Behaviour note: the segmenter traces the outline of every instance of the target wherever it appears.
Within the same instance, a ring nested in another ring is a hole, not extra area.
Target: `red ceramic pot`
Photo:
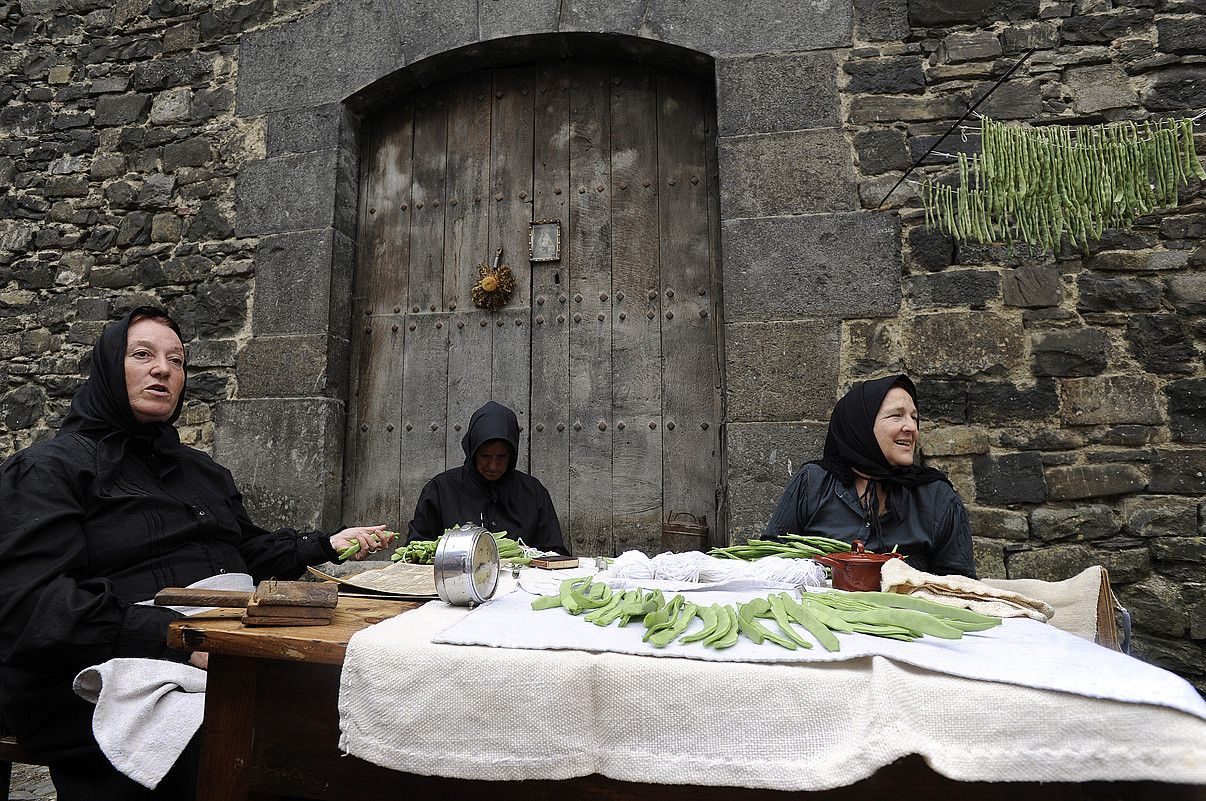
[[[863,541],[855,539],[852,544],[852,551],[848,553],[839,553],[811,557],[832,569],[832,588],[849,591],[879,591],[882,565],[887,561],[894,558],[903,558],[903,554],[897,553],[878,554],[865,551]]]

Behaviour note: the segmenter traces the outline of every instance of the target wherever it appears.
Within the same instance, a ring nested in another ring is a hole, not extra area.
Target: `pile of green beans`
[[[633,589],[615,592],[605,584],[587,577],[563,581],[556,596],[544,596],[532,602],[532,610],[559,608],[604,628],[614,622],[625,627],[633,618],[641,618],[646,629],[642,640],[663,648],[677,639],[682,644],[702,642],[704,646],[720,650],[733,646],[742,635],[757,644],[769,642],[789,650],[813,647],[813,642],[802,635],[797,627],[804,629],[828,652],[840,651],[840,643],[834,632],[866,634],[905,641],[927,636],[958,640],[966,632],[982,631],[1001,624],[1001,619],[911,596],[877,592],[844,592],[804,593],[800,600],[785,592],[733,605],[690,603],[682,593],[667,601],[661,591]],[[701,627],[687,635],[695,618],[701,620]]]
[[[750,540],[744,544],[711,549],[708,554],[715,557],[751,561],[771,555],[789,558],[808,558],[840,552],[850,552],[851,544],[827,537],[784,534],[781,541],[759,540]]]
[[[415,540],[397,548],[391,557],[391,561],[418,564],[432,564],[437,547],[443,536],[434,540]],[[525,557],[523,549],[519,542],[508,538],[506,531],[492,533],[498,546],[500,559],[507,559],[514,563],[526,564],[531,561]]]

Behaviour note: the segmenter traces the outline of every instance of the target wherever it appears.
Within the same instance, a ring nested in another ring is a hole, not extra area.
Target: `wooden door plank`
[[[430,313],[407,315],[403,377],[400,489],[405,520],[409,522],[420,491],[428,480],[446,468],[446,434],[448,362],[448,324],[451,318],[449,313]]]
[[[579,554],[569,523],[569,483],[568,479],[569,435],[567,420],[569,405],[569,339],[567,273],[570,245],[567,235],[569,186],[569,74],[563,66],[539,67],[535,82],[533,219],[560,220],[562,225],[562,257],[560,262],[544,262],[534,265],[531,274],[533,320],[531,334],[531,395],[529,419],[530,471],[549,489],[569,550]]]
[[[359,343],[356,384],[345,469],[349,494],[344,508],[345,519],[365,525],[386,524],[392,531],[405,524],[410,510],[402,508],[400,488],[402,389],[403,384],[404,320],[403,315],[382,315],[362,319],[362,328],[352,336]]]
[[[612,425],[611,302],[610,175],[610,101],[608,66],[589,62],[576,65],[570,92],[570,264],[570,388],[571,430],[569,463],[570,483],[570,526],[574,530],[575,548],[585,555],[612,554],[614,547],[611,530],[611,439]]]
[[[660,73],[658,83],[659,175],[661,187],[659,208],[662,256],[663,418],[663,509],[707,516],[710,527],[714,525],[719,487],[720,369],[715,345],[717,317],[713,294],[715,269],[709,228],[708,147],[712,146],[709,120],[713,119],[704,83],[669,71]]]
[[[445,89],[441,86],[423,93],[415,106],[413,179],[411,197],[411,261],[409,291],[409,305],[411,313],[439,311],[443,309],[444,281],[445,188],[447,153],[447,115]]]
[[[360,314],[394,314],[395,307],[404,305],[407,299],[410,255],[410,241],[407,232],[410,222],[409,198],[412,180],[413,106],[407,102],[375,123],[368,137],[363,175],[359,241],[355,296],[361,305]]]
[[[465,457],[462,441],[473,412],[490,400],[491,342],[492,313],[469,305],[465,311],[458,311],[450,315],[449,332],[446,443],[446,463],[450,467],[463,463]]]
[[[612,399],[616,430],[612,437],[613,531],[615,552],[637,549],[656,554],[660,549],[660,526],[662,518],[661,323],[657,300],[660,289],[660,255],[658,221],[656,78],[651,68],[633,65],[613,67],[611,89],[612,148],[611,159],[612,283],[616,308],[612,331],[613,375]]]
[[[509,266],[515,279],[515,289],[507,305],[497,313],[493,333],[491,391],[494,400],[511,408],[519,419],[521,444],[529,435],[530,371],[530,322],[531,275],[527,256],[529,227],[532,217],[531,197],[533,186],[533,124],[534,70],[530,67],[494,71],[491,144],[490,251],[503,247],[503,263]],[[529,449],[521,446],[520,468],[526,470]]]
[[[445,219],[444,266],[444,306],[450,310],[474,308],[469,291],[478,278],[478,266],[490,258],[488,222],[490,185],[491,75],[487,70],[458,78],[448,91],[448,140]]]

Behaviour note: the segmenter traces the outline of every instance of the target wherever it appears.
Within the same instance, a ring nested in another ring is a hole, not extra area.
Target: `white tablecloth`
[[[882,656],[855,655],[854,637],[841,637],[846,659],[808,663],[711,661],[691,658],[655,658],[606,650],[565,650],[552,644],[564,620],[584,637],[602,632],[639,639],[638,630],[601,629],[556,609],[534,613],[513,627],[527,634],[522,648],[451,645],[431,640],[497,627],[498,617],[516,618],[532,599],[516,592],[469,612],[435,602],[357,633],[349,645],[340,691],[341,746],[352,754],[387,767],[413,773],[485,780],[561,779],[598,773],[618,780],[817,791],[850,784],[905,755],[920,753],[937,772],[961,781],[1026,781],[1157,780],[1206,784],[1206,706],[1173,689],[1180,678],[1090,644],[1085,645],[1163,676],[1150,701],[1121,702],[1067,692],[954,676]],[[794,655],[773,646],[749,646],[765,654]]]

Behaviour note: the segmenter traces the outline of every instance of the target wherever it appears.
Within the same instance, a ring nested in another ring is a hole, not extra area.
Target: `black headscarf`
[[[829,424],[822,458],[815,462],[847,484],[853,485],[858,473],[869,478],[867,493],[861,500],[874,534],[879,536],[880,520],[878,513],[880,487],[887,496],[886,522],[899,522],[907,513],[910,488],[938,481],[951,482],[941,471],[923,465],[920,452],[916,453],[913,465],[896,467],[888,461],[875,437],[874,428],[878,412],[888,393],[895,385],[905,389],[916,403],[916,387],[906,375],[901,374],[855,384],[835,405]]]
[[[517,462],[519,439],[519,429],[517,416],[511,409],[493,401],[489,401],[473,413],[467,430],[462,439],[462,447],[466,455],[466,466],[471,469],[475,477],[487,481],[477,470],[474,459],[476,451],[486,443],[495,440],[502,440],[509,445],[510,453],[507,471],[498,481],[502,481],[515,469]]]
[[[149,317],[167,325],[180,337],[178,325],[163,310],[143,305],[134,309],[106,327],[93,346],[90,372],[88,377],[73,397],[68,415],[59,430],[59,434],[78,432],[98,441],[98,489],[104,494],[109,490],[127,451],[154,454],[158,459],[159,471],[162,476],[177,464],[180,443],[174,424],[181,411],[184,389],[171,416],[166,422],[140,423],[134,418],[130,405],[125,375],[125,363],[128,329],[135,318]]]

